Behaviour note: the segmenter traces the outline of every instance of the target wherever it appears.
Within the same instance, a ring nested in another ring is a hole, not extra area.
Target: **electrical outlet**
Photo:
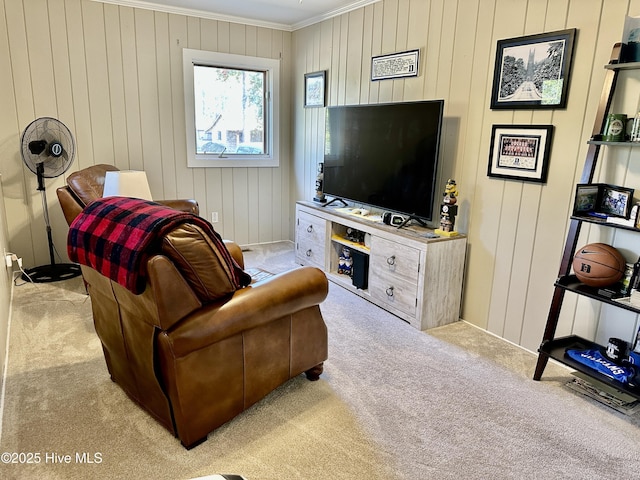
[[[212,223],[218,223],[219,221],[218,212],[212,212],[211,217],[211,219]]]
[[[5,261],[7,269],[12,267],[12,255],[10,254],[6,254],[5,252]]]

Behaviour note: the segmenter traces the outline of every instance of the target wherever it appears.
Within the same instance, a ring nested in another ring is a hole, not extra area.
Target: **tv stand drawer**
[[[417,293],[420,257],[420,251],[410,247],[375,236],[372,236],[371,243],[370,276],[371,274],[370,289],[371,295],[378,300],[413,317],[416,316]]]
[[[296,220],[296,258],[297,262],[303,265],[308,265],[315,266],[321,269],[325,270],[325,248],[327,233],[327,222],[321,218],[305,212],[300,212]]]
[[[372,236],[371,243],[371,267],[375,276],[386,278],[396,278],[417,285],[420,265],[420,251],[410,247],[375,236]]]
[[[417,285],[397,277],[392,276],[386,277],[381,277],[374,274],[369,281],[369,289],[372,297],[378,301],[383,303],[391,309],[399,310],[413,318],[407,320],[413,324],[412,320],[416,317],[417,295]]]

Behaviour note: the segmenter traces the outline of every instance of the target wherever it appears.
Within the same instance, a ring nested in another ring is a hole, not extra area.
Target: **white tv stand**
[[[330,280],[401,318],[416,328],[423,330],[451,323],[459,320],[466,248],[466,236],[427,238],[425,234],[434,233],[431,229],[413,226],[400,229],[356,215],[349,214],[342,208],[324,207],[318,203],[299,201],[296,205],[295,252],[297,262],[303,265],[311,265],[322,269]],[[339,257],[344,247],[368,256],[368,285],[365,290],[355,287],[350,276],[337,273]],[[345,238],[348,229],[355,229],[366,234],[365,244],[353,242]]]

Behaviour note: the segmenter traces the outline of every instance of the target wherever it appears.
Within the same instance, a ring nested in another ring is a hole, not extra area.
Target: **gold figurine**
[[[436,234],[444,236],[454,236],[458,235],[458,232],[454,230],[455,222],[455,217],[457,213],[458,206],[456,205],[457,201],[457,197],[459,193],[457,188],[456,181],[452,179],[449,179],[446,184],[440,211],[440,228],[435,230]]]

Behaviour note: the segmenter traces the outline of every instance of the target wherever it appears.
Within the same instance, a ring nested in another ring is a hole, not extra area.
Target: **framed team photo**
[[[487,176],[508,179],[545,183],[547,178],[549,156],[553,130],[553,125],[493,125]]]
[[[601,199],[600,197],[599,211],[607,215],[625,218],[629,218],[630,211],[632,206],[632,202],[634,189],[631,189],[613,185],[603,185]]]

